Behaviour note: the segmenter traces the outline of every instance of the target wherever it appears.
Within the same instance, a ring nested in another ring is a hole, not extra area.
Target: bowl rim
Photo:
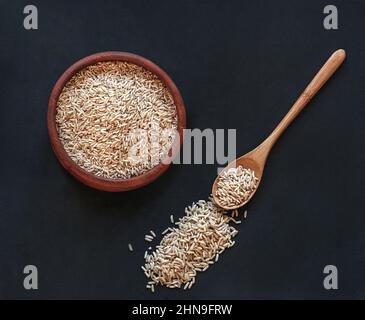
[[[66,69],[57,81],[52,89],[48,103],[47,123],[48,133],[52,148],[62,166],[75,178],[79,181],[88,186],[99,190],[113,192],[121,192],[140,188],[154,181],[166,171],[170,166],[173,159],[175,158],[183,143],[184,135],[184,130],[186,127],[186,115],[185,106],[180,92],[170,77],[166,72],[153,62],[141,56],[129,52],[111,51],[107,51],[90,55],[84,58],[79,60]],[[160,163],[141,175],[125,179],[114,179],[96,176],[82,168],[72,160],[65,150],[59,138],[56,123],[56,112],[58,99],[65,85],[77,72],[86,67],[99,62],[106,62],[109,61],[123,61],[132,63],[143,67],[156,75],[166,86],[173,98],[177,112],[177,131],[180,139],[175,138],[168,153],[171,160],[168,164],[163,163],[163,159]]]

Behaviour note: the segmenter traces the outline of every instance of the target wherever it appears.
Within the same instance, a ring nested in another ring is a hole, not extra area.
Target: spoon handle
[[[311,81],[303,92],[286,115],[270,135],[263,143],[266,147],[268,152],[273,145],[285,130],[309,102],[313,97],[319,90],[330,78],[339,67],[345,59],[346,55],[345,51],[343,49],[339,49],[333,53]]]

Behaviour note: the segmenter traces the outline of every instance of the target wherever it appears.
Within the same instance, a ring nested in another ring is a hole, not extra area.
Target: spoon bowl
[[[252,151],[236,159],[228,164],[220,173],[216,178],[213,184],[212,191],[213,199],[218,205],[226,210],[234,210],[239,208],[243,206],[248,202],[249,202],[254,195],[258,188],[262,178],[263,173],[267,155],[263,154],[261,149],[263,144],[258,147]],[[219,177],[226,171],[232,168],[239,167],[237,166],[241,166],[245,168],[250,169],[255,172],[255,175],[258,179],[256,187],[250,194],[247,200],[238,205],[232,206],[224,206],[220,203],[219,199],[216,195]]]
[[[270,135],[257,147],[253,150],[229,163],[221,172],[214,182],[212,188],[212,193],[215,203],[226,210],[234,210],[241,207],[251,200],[253,196],[256,192],[261,182],[266,160],[273,146],[285,130],[298,115],[320,89],[331,77],[343,62],[345,60],[346,54],[343,49],[339,49],[332,54],[315,76],[282,120]],[[228,169],[236,167],[241,165],[244,168],[253,170],[258,179],[256,187],[245,201],[238,205],[230,206],[220,204],[220,199],[216,196],[217,192],[219,177]]]

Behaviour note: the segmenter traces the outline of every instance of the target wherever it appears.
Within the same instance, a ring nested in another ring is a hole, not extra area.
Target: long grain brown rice
[[[160,243],[152,253],[145,255],[145,264],[142,268],[146,276],[150,279],[148,283],[154,285],[160,284],[170,288],[179,288],[190,289],[195,282],[195,278],[198,272],[207,270],[210,265],[218,261],[219,256],[225,249],[234,245],[233,237],[239,232],[228,223],[233,220],[231,216],[226,215],[224,210],[219,207],[211,199],[208,201],[201,200],[186,208],[186,215],[179,219],[179,223],[177,227],[166,229],[166,233],[163,237]]]
[[[218,204],[228,208],[237,206],[248,200],[257,187],[258,179],[255,175],[254,171],[248,168],[244,168],[243,166],[239,165],[238,167],[234,167],[229,169],[225,171],[220,175],[218,179],[216,193],[215,195],[217,199]]]
[[[154,74],[142,67],[131,63],[115,61],[97,63],[81,70],[67,82],[60,95],[57,103],[56,118],[57,129],[61,143],[71,159],[84,169],[98,176],[124,179],[140,175],[158,164],[170,149],[176,134],[177,122],[176,108],[172,97],[168,90],[161,80]],[[131,150],[135,150],[135,158],[129,157]]]

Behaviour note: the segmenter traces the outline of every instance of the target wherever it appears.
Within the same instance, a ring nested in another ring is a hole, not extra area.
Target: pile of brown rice
[[[200,200],[185,209],[186,215],[180,219],[175,223],[175,227],[167,229],[163,232],[164,236],[154,252],[145,251],[145,264],[142,268],[145,274],[149,279],[147,287],[154,292],[155,285],[159,284],[171,288],[179,288],[190,289],[195,282],[195,278],[198,272],[207,270],[210,265],[218,261],[219,256],[225,249],[233,246],[235,242],[233,238],[238,232],[234,227],[229,224],[230,221],[241,223],[233,218],[225,214],[224,210],[217,206],[209,198],[209,201]]]
[[[116,61],[112,62],[100,62],[85,68],[80,71],[68,81],[60,95],[57,105],[56,120],[59,137],[66,152],[78,165],[87,171],[96,175],[109,178],[128,178],[142,174],[158,164],[167,153],[171,147],[176,134],[177,122],[176,106],[171,95],[166,87],[158,77],[142,67],[131,63]],[[129,156],[134,147],[134,159]]]
[[[248,168],[244,168],[243,166],[239,165],[238,167],[234,167],[222,172],[218,179],[217,185],[216,196],[218,204],[227,208],[236,206],[240,205],[249,199],[251,195],[257,187],[258,179],[255,175],[254,171]]]

